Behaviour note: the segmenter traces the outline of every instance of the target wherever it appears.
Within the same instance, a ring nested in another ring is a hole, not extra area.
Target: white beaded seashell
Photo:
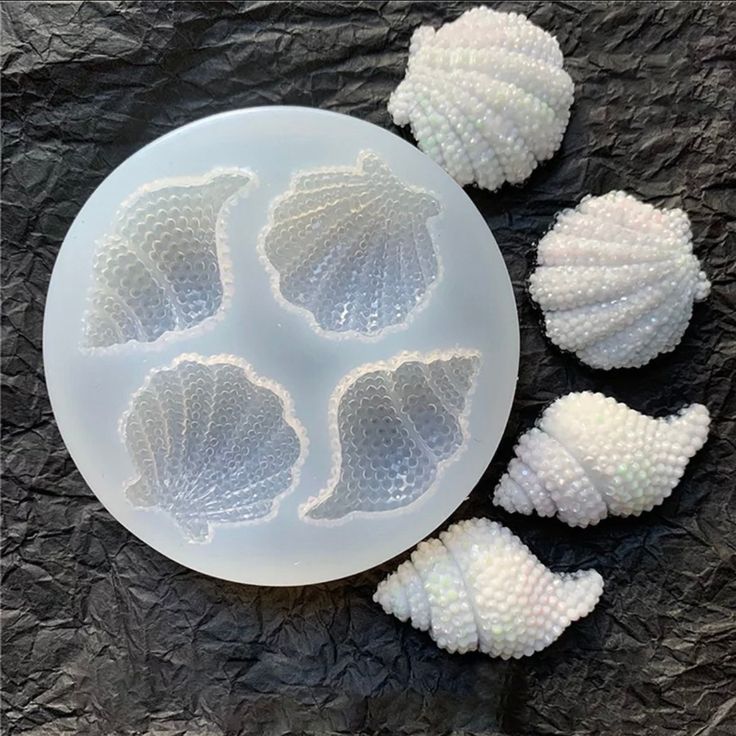
[[[320,494],[303,505],[300,511],[305,520],[332,523],[360,514],[400,511],[431,491],[442,470],[459,455],[467,441],[466,415],[469,409],[469,400],[480,364],[479,353],[458,349],[426,355],[403,353],[390,361],[362,366],[344,378],[333,394],[330,410],[333,445],[333,475],[328,485]]]
[[[272,288],[276,297],[284,306],[298,310],[308,318],[313,328],[325,336],[377,337],[387,330],[405,326],[416,310],[426,303],[431,288],[439,277],[440,267],[432,236],[426,221],[440,213],[440,202],[429,192],[405,185],[374,152],[362,151],[355,167],[339,167],[301,172],[294,176],[286,193],[277,199],[271,209],[269,221],[259,239],[260,256],[272,275]]]
[[[537,559],[523,543],[506,528],[495,522],[476,518],[454,524],[436,538],[420,543],[407,561],[380,583],[373,598],[385,611],[423,631],[428,631],[439,647],[451,652],[465,653],[476,650],[505,659],[532,655],[555,641],[570,623],[589,614],[598,602],[603,589],[603,579],[594,569],[571,573],[553,573]]]
[[[244,194],[255,182],[255,176],[245,169],[214,169],[205,176],[159,180],[143,187],[122,203],[116,214],[110,231],[103,239],[95,255],[93,279],[84,320],[83,345],[88,348],[106,348],[132,341],[150,343],[166,335],[194,328],[224,309],[231,287],[225,228],[225,218],[236,194]]]
[[[519,14],[499,12],[483,6],[474,8],[436,30],[427,26],[419,27],[412,36],[406,75],[390,97],[388,109],[396,124],[402,126],[409,124],[420,148],[440,165],[461,185],[473,183],[493,191],[506,182],[520,183],[527,179],[539,163],[550,158],[560,147],[568,121],[574,91],[573,82],[563,68],[563,56],[555,38]]]
[[[705,299],[710,291],[710,284],[692,252],[692,238],[688,216],[680,209],[660,210],[619,190],[599,197],[585,197],[577,208],[561,212],[552,230],[543,237],[538,246],[538,266],[530,278],[530,294],[543,310],[548,337],[560,348],[574,352],[580,360],[594,368],[611,369],[643,366],[661,353],[673,350],[680,341],[691,317],[693,302]]]
[[[132,398],[130,407],[121,420],[120,430],[124,443],[137,471],[137,477],[127,486],[126,495],[133,505],[142,508],[156,507],[171,515],[189,542],[207,542],[211,537],[212,525],[265,521],[276,513],[280,500],[296,486],[307,445],[305,432],[294,416],[290,395],[276,383],[257,377],[246,363],[236,357],[223,355],[206,358],[188,353],[179,357],[168,367],[152,371]]]
[[[710,420],[707,408],[699,404],[690,405],[675,415],[657,419],[642,414],[600,393],[582,392],[569,394],[557,400],[544,411],[536,427],[521,436],[506,474],[501,479],[495,491],[493,502],[510,512],[518,512],[528,515],[535,511],[541,516],[556,516],[568,525],[583,527],[596,524],[607,516],[636,516],[662,503],[678,483],[690,458],[702,447],[707,438]]]

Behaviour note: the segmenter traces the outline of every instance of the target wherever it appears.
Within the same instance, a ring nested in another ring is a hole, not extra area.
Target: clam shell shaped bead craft
[[[454,524],[436,538],[420,543],[409,559],[378,585],[374,599],[385,611],[423,631],[427,631],[441,649],[461,653],[477,651],[506,659],[532,655],[555,641],[570,623],[589,614],[598,602],[603,589],[603,580],[595,570],[556,574],[545,567],[516,536],[498,523],[476,518]]]
[[[583,527],[595,524],[608,516],[636,516],[662,503],[677,485],[690,459],[706,442],[710,422],[707,407],[696,403],[669,417],[656,419],[642,414],[600,393],[583,392],[569,394],[557,400],[544,411],[536,427],[521,436],[506,474],[500,479],[492,502],[510,512],[554,516],[569,525]]]
[[[196,327],[222,310],[230,293],[230,274],[224,231],[224,221],[237,194],[245,194],[255,183],[255,176],[246,169],[215,169],[205,176],[156,181],[143,187],[122,203],[115,217],[111,230],[98,247],[93,268],[93,281],[83,322],[83,345],[87,348],[107,348],[133,341],[147,343]]]
[[[206,358],[195,354],[179,356],[169,367],[152,371],[139,391],[133,396],[129,409],[121,420],[120,433],[138,473],[125,490],[133,506],[160,509],[171,515],[189,542],[205,542],[210,539],[213,525],[266,521],[276,513],[280,500],[296,486],[306,453],[307,441],[303,428],[294,416],[290,397],[281,386],[256,376],[248,365],[236,357],[224,355]]]
[[[331,400],[331,421],[334,446],[333,457],[333,477],[326,490],[302,506],[301,513],[305,520],[326,523],[336,523],[358,514],[383,513],[402,510],[429,492],[445,466],[457,458],[467,440],[466,416],[480,360],[479,354],[471,351],[455,350],[427,355],[403,354],[388,362],[360,367],[341,382]]]
[[[410,125],[419,147],[444,168],[461,185],[475,183],[480,187],[494,191],[506,182],[517,184],[527,179],[539,163],[550,158],[560,147],[567,125],[574,92],[572,78],[563,70],[563,55],[555,38],[519,14],[498,12],[483,6],[466,11],[456,20],[436,29],[426,26],[418,28],[412,36],[407,69],[404,79],[390,97],[387,108],[398,126]]]
[[[710,284],[694,254],[689,219],[681,209],[660,210],[618,190],[599,197],[586,197],[578,207],[560,213],[552,230],[538,243],[538,267],[529,279],[530,294],[543,310],[547,336],[560,348],[574,352],[581,361],[595,368],[607,369],[643,366],[661,353],[673,350],[679,343],[691,317],[694,302],[705,300],[709,293]]]
[[[326,336],[378,337],[387,330],[406,326],[410,318],[428,299],[430,289],[439,277],[440,268],[428,220],[441,212],[438,200],[429,193],[403,184],[374,152],[362,151],[355,166],[301,172],[292,179],[290,187],[273,205],[268,224],[259,239],[259,250],[271,274],[274,294],[285,306],[299,309],[317,331]]]

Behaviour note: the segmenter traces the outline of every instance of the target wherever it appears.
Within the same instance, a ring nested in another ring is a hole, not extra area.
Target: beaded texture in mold
[[[574,90],[573,82],[563,68],[563,55],[555,38],[519,14],[499,12],[483,6],[468,10],[457,19],[436,30],[427,26],[419,27],[412,36],[407,69],[404,79],[390,97],[388,109],[396,124],[402,126],[409,124],[420,148],[440,165],[461,185],[473,183],[494,191],[506,182],[517,184],[527,179],[539,163],[550,158],[560,147],[568,121]]]
[[[287,192],[277,199],[271,209],[269,221],[258,241],[262,258],[272,275],[272,290],[284,306],[297,309],[308,318],[312,327],[325,336],[378,337],[387,330],[406,326],[410,318],[428,299],[430,290],[440,276],[440,267],[433,239],[427,221],[440,213],[440,202],[428,192],[403,184],[376,154],[365,150],[359,156],[355,167],[340,167],[301,172],[294,176]]]
[[[457,457],[467,441],[466,417],[469,410],[470,396],[480,364],[480,354],[471,351],[454,350],[426,355],[404,353],[387,362],[361,366],[343,379],[332,396],[330,409],[333,444],[333,477],[325,490],[302,506],[300,512],[304,520],[327,523],[339,522],[357,514],[385,513],[402,510],[430,492],[443,468]]]
[[[557,639],[570,623],[589,614],[598,602],[603,589],[603,579],[594,569],[571,573],[553,573],[537,559],[523,543],[506,528],[489,520],[475,518],[454,524],[436,538],[420,543],[409,559],[378,585],[374,599],[385,611],[423,631],[428,631],[438,646],[450,652],[463,653],[477,651],[506,659],[532,655]]]
[[[707,438],[710,420],[707,407],[696,403],[669,417],[654,419],[599,393],[582,392],[569,394],[557,400],[542,414],[537,426],[521,436],[507,471],[496,488],[493,501],[508,511],[557,517],[568,525],[583,527],[596,524],[607,516],[636,516],[662,503],[670,494],[681,478],[690,458],[702,447]]]
[[[211,537],[213,525],[264,521],[276,514],[280,500],[296,486],[307,447],[306,434],[295,416],[289,394],[276,383],[257,377],[248,364],[233,356],[223,355],[205,358],[194,354],[186,354],[177,358],[169,367],[152,371],[132,399],[130,407],[121,420],[120,430],[124,443],[137,471],[137,477],[127,486],[126,493],[133,506],[145,508],[156,507],[168,513],[190,542],[207,542]]]
[[[673,350],[679,343],[691,317],[693,302],[705,299],[710,291],[710,284],[694,255],[690,224],[686,213],[679,209],[660,210],[619,190],[599,197],[585,197],[577,208],[560,212],[552,230],[543,237],[538,246],[538,266],[530,278],[530,294],[543,310],[548,337],[560,348],[574,352],[580,360],[592,367],[604,369],[638,367],[647,363],[661,353]]]
[[[96,252],[93,268],[93,282],[89,292],[83,330],[83,346],[89,348],[107,348],[133,341],[147,343],[197,327],[224,310],[232,288],[224,222],[236,195],[244,195],[255,183],[255,176],[246,169],[214,169],[204,176],[160,180],[144,186],[123,202],[115,216],[110,233],[104,237]]]

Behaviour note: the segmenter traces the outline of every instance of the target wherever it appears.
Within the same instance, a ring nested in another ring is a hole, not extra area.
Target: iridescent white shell
[[[427,191],[408,186],[394,176],[387,164],[374,153],[364,150],[353,167],[338,167],[300,172],[293,177],[288,190],[274,202],[268,222],[259,239],[259,253],[271,274],[273,295],[286,307],[299,311],[316,331],[327,337],[352,336],[374,338],[389,330],[405,327],[416,311],[426,304],[431,288],[439,278],[440,266],[427,220],[440,212],[439,201]]]
[[[661,353],[671,351],[678,345],[691,317],[693,302],[705,299],[710,291],[710,284],[692,252],[693,246],[689,218],[681,209],[660,210],[618,190],[602,196],[584,198],[578,207],[560,212],[553,229],[543,237],[538,246],[538,265],[530,278],[530,293],[544,313],[547,335],[560,348],[574,352],[580,360],[594,368],[608,369],[643,366]]]
[[[420,543],[407,561],[380,583],[373,598],[385,611],[423,631],[428,631],[439,647],[451,652],[465,653],[476,650],[505,659],[532,655],[555,641],[570,623],[589,614],[598,602],[603,589],[603,579],[594,569],[571,573],[553,573],[537,559],[523,543],[506,528],[495,522],[476,518],[454,524],[436,538]]]
[[[388,109],[397,125],[410,125],[419,147],[439,164],[461,185],[473,183],[493,191],[506,182],[520,183],[527,179],[539,163],[550,158],[560,147],[567,124],[574,91],[572,79],[563,69],[563,56],[555,38],[519,14],[499,12],[483,6],[468,10],[456,20],[437,29],[421,26],[412,36],[406,75],[389,99]]]
[[[144,508],[155,507],[169,513],[189,542],[207,542],[211,537],[213,525],[266,521],[276,514],[280,500],[295,487],[306,455],[307,441],[304,430],[294,415],[290,396],[280,385],[255,375],[249,364],[233,356],[221,355],[206,358],[192,353],[179,356],[169,367],[151,371],[121,420],[120,433],[138,474],[126,487],[127,497],[134,506]]]
[[[333,448],[333,474],[327,488],[301,506],[300,513],[306,521],[333,523],[343,521],[358,514],[400,512],[432,491],[444,468],[458,457],[468,440],[467,419],[471,395],[481,359],[477,352],[456,349],[432,354],[402,353],[389,361],[361,366],[343,379],[331,397],[330,420]]]
[[[642,414],[599,393],[583,392],[569,394],[557,400],[544,411],[536,427],[521,436],[506,474],[501,479],[495,491],[493,503],[509,511],[528,515],[535,511],[541,516],[556,516],[568,525],[583,527],[596,524],[607,516],[636,516],[662,503],[670,494],[681,478],[689,460],[707,440],[710,419],[707,407],[693,403],[675,415],[657,419]]]
[[[115,216],[109,232],[98,246],[93,267],[93,282],[89,291],[83,329],[83,346],[87,348],[107,348],[133,341],[149,343],[198,327],[224,310],[232,288],[225,228],[227,215],[237,195],[244,195],[254,184],[256,177],[246,169],[214,169],[204,176],[158,180],[142,187],[122,203]]]

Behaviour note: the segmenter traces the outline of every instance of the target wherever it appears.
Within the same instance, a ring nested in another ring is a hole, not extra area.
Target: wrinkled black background
[[[3,490],[3,734],[184,734],[188,736],[320,734],[432,734],[717,736],[736,733],[736,584],[734,580],[734,374],[736,330],[734,285],[736,6],[726,4],[501,3],[501,8],[522,10],[559,39],[576,86],[576,103],[562,150],[521,188],[469,193],[494,231],[514,282],[522,327],[522,359],[518,392],[505,440],[482,482],[454,518],[485,514],[508,523],[545,562],[558,569],[596,566],[607,586],[597,610],[534,658],[504,663],[481,655],[453,656],[436,649],[428,637],[385,615],[369,598],[388,565],[339,582],[298,589],[257,589],[208,579],[163,558],[130,535],[103,510],[69,459],[55,426],[44,387],[41,344],[44,298],[55,256],[76,213],[100,181],[140,146],[184,123],[221,110],[277,103],[316,106],[351,114],[394,130],[385,105],[401,75],[411,32],[419,23],[451,20],[469,6],[459,3],[5,3],[3,10],[3,408],[5,475]],[[713,282],[713,294],[697,311],[679,349],[639,370],[601,373],[558,353],[543,337],[524,286],[535,243],[560,208],[613,188],[625,188],[654,203],[685,208],[691,217],[699,254]],[[707,403],[714,416],[711,440],[691,463],[680,487],[664,505],[640,519],[610,520],[591,530],[571,530],[556,522],[506,515],[491,506],[488,496],[509,458],[514,439],[550,401],[566,391],[594,388],[650,413],[665,413],[693,400]]]

